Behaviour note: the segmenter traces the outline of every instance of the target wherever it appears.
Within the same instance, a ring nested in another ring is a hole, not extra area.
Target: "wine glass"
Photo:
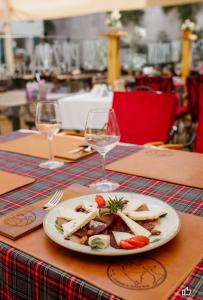
[[[52,100],[53,101],[40,101],[37,103],[36,112],[35,124],[40,133],[45,136],[48,140],[49,148],[49,160],[40,164],[39,166],[43,168],[52,169],[58,168],[63,166],[64,164],[63,162],[55,161],[54,158],[52,151],[52,141],[55,135],[57,134],[61,127],[61,120],[60,115],[59,106],[57,102]]]
[[[101,154],[102,162],[103,177],[101,181],[96,182],[90,185],[90,187],[98,191],[105,192],[112,191],[118,188],[119,184],[115,182],[109,181],[106,179],[105,164],[105,158],[106,154],[116,146],[120,139],[120,134],[118,125],[115,113],[113,109],[97,109],[89,111],[86,123],[85,134],[85,138],[88,144],[98,152]]]

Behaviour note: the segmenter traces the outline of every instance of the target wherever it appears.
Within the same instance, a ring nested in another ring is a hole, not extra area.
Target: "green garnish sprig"
[[[123,197],[119,198],[116,195],[114,199],[113,197],[113,199],[109,197],[107,208],[109,209],[110,213],[115,213],[119,210],[122,210],[127,203],[128,202],[127,200],[123,200]]]
[[[127,200],[123,200],[123,197],[119,198],[116,195],[115,198],[110,198],[109,196],[108,205],[105,206],[99,209],[99,214],[97,215],[101,216],[107,214],[113,213],[117,213],[118,210],[122,210],[124,207],[128,202]]]

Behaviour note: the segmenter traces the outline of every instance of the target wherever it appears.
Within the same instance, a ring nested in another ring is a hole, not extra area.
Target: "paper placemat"
[[[203,188],[203,154],[189,152],[183,151],[172,150],[150,149],[148,148],[135,153],[131,155],[124,158],[118,160],[106,166],[106,169],[113,171],[155,179],[188,186],[200,188]]]
[[[3,150],[22,154],[27,155],[48,159],[49,147],[47,138],[39,134],[34,134],[3,143],[0,143],[0,150]],[[60,157],[58,158],[63,159],[66,161],[74,161],[92,154],[94,151],[89,152],[85,152],[81,151],[78,153],[73,154],[68,152],[77,149],[81,145],[85,145],[85,139],[81,137],[65,136],[58,135],[54,137],[52,143],[53,153],[55,157]]]
[[[7,172],[3,171],[0,171],[0,195],[1,195],[8,192],[20,187],[31,183],[35,181],[35,179],[28,177]]]
[[[1,241],[6,243],[31,255],[56,267],[82,279],[110,293],[127,300],[132,299],[146,300],[151,299],[168,299],[169,297],[192,270],[200,260],[203,252],[202,245],[200,242],[200,234],[203,229],[203,225],[202,218],[184,213],[180,213],[181,225],[181,230],[177,237],[165,245],[155,250],[143,254],[124,257],[107,257],[96,257],[71,251],[60,246],[51,241],[45,234],[43,229],[39,229],[27,235],[16,241],[12,241],[2,236]],[[75,196],[78,196],[79,188],[78,186]],[[40,239],[40,243],[35,242]]]

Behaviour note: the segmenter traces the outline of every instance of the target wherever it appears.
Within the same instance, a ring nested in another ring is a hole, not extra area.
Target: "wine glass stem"
[[[48,138],[49,148],[49,160],[52,161],[54,159],[52,149],[52,138]]]
[[[106,175],[105,162],[105,154],[101,154],[102,160],[102,180],[104,181],[106,179]]]

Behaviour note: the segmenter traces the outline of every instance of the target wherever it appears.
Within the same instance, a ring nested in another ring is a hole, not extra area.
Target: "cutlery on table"
[[[64,191],[62,190],[57,190],[49,201],[45,204],[44,204],[43,208],[46,209],[50,209],[56,206],[60,201],[64,193]]]
[[[75,154],[80,152],[83,151],[88,153],[88,152],[92,151],[92,147],[88,145],[82,145],[77,148],[73,150],[71,150],[67,153],[71,154]]]

